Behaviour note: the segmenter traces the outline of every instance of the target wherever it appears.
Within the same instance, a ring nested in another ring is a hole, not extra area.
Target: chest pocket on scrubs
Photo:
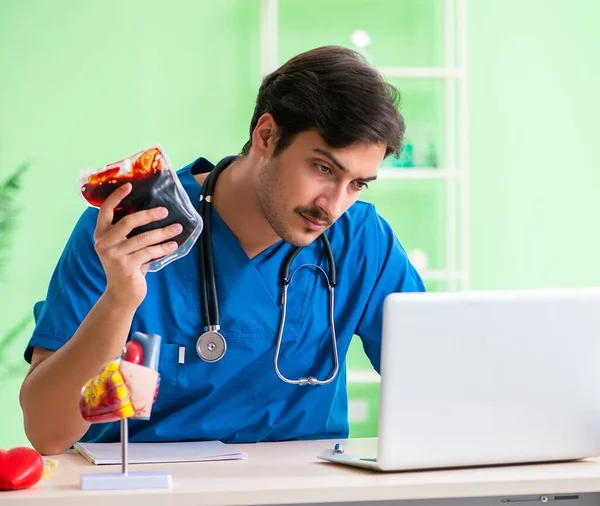
[[[179,350],[180,345],[161,342],[158,371],[160,375],[160,380],[158,394],[154,408],[154,410],[159,411],[169,407],[172,403],[177,392]]]

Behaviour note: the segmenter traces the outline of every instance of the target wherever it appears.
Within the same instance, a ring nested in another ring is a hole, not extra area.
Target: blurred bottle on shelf
[[[406,141],[405,145],[399,160],[397,161],[399,162],[397,166],[403,168],[411,168],[415,166],[414,159],[414,147],[411,141]]]
[[[421,143],[416,144],[416,148],[412,143],[407,142],[399,167],[410,168],[415,167],[431,169],[439,167],[439,158],[436,147],[435,142],[431,141],[427,144]]]
[[[427,152],[427,166],[431,168],[436,168],[440,165],[439,164],[438,156],[436,147],[435,142],[431,141],[428,145]]]
[[[425,270],[428,266],[429,262],[428,256],[425,251],[420,249],[416,248],[410,251],[408,255],[411,262],[415,269],[420,272]]]

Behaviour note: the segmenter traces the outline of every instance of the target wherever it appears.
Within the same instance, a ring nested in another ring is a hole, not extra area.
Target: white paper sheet
[[[247,455],[236,450],[232,447],[219,441],[203,441],[197,442],[151,443],[128,443],[128,460],[129,464],[189,462],[247,459]],[[87,443],[77,442],[73,447],[90,462],[97,465],[112,464],[121,464],[121,443]]]

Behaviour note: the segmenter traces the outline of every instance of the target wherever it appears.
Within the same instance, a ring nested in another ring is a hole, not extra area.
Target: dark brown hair
[[[255,108],[250,127],[250,138],[261,115],[268,113],[272,115],[279,128],[275,156],[289,145],[296,134],[308,130],[315,130],[332,148],[341,148],[357,143],[386,143],[386,156],[391,154],[400,155],[405,128],[404,120],[398,109],[400,98],[399,91],[389,83],[356,51],[337,46],[324,46],[298,55],[264,78],[259,89]],[[241,150],[243,155],[248,154],[251,144],[250,139]]]

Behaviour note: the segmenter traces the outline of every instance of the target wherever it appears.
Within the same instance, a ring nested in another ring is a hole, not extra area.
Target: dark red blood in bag
[[[169,212],[168,217],[137,228],[130,233],[128,237],[176,223],[182,224],[183,231],[177,236],[168,240],[175,240],[180,247],[192,233],[198,222],[198,216],[190,210],[181,190],[176,184],[173,173],[169,170],[162,152],[157,148],[152,148],[143,152],[132,161],[131,170],[123,170],[126,160],[109,165],[105,170],[91,175],[81,189],[83,195],[87,202],[94,206],[99,207],[111,193],[124,184],[131,183],[132,189],[115,210],[113,223],[132,213],[157,207],[166,207]]]

